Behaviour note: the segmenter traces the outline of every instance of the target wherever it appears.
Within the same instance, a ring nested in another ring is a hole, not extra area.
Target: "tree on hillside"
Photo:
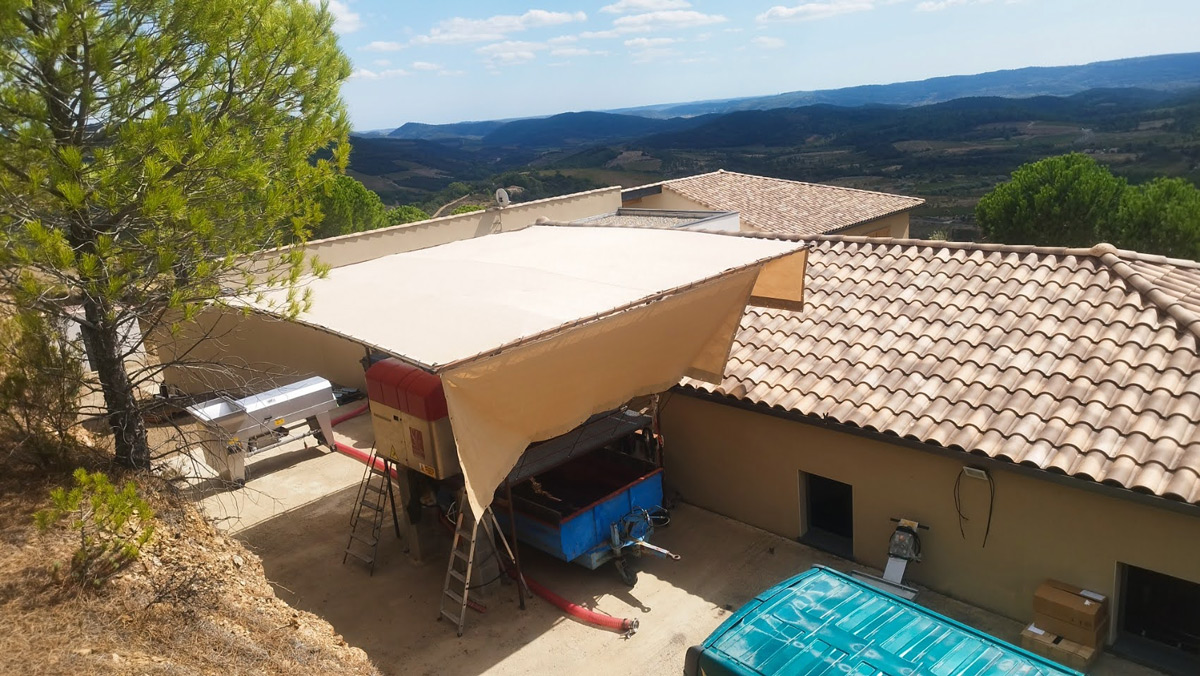
[[[1196,260],[1200,260],[1200,189],[1185,180],[1177,178],[1159,178],[1139,186],[1130,186],[1124,192],[1115,221],[1119,229],[1114,240],[1118,246],[1153,253]]]
[[[0,10],[0,281],[7,289],[1,300],[37,310],[57,322],[78,322],[96,372],[120,464],[147,468],[151,457],[137,393],[140,385],[156,381],[161,365],[128,372],[123,364],[132,349],[125,330],[136,321],[144,334],[175,327],[247,284],[292,286],[308,264],[298,249],[272,259],[276,264],[250,271],[241,262],[245,253],[303,241],[317,214],[314,197],[346,161],[348,124],[338,90],[351,68],[338,46],[329,12],[305,0],[29,0],[7,3]],[[288,294],[288,312],[303,308],[303,294]],[[330,159],[309,160],[320,150]]]
[[[317,195],[323,217],[320,223],[312,229],[312,237],[317,239],[370,230],[389,225],[387,209],[377,194],[352,177],[344,175],[335,175]]]
[[[414,205],[402,205],[387,210],[387,221],[388,225],[395,225],[420,221],[429,219],[430,215],[420,208]]]
[[[976,220],[989,240],[1002,243],[1053,246],[1087,247],[1094,244],[1112,228],[1110,220],[1119,206],[1125,183],[1087,155],[1074,153],[1052,157],[1021,166],[1013,173],[1010,181],[1000,185],[982,198],[976,208]]]
[[[1012,180],[999,186],[981,199],[976,209],[976,219],[989,240],[1006,243],[1078,247],[1088,247],[1103,241],[1125,249],[1200,260],[1200,190],[1186,180],[1175,178],[1157,178],[1143,185],[1131,186],[1085,155],[1072,154],[1045,159],[1024,165],[1013,173]]]
[[[475,204],[463,204],[454,208],[450,213],[450,215],[457,215],[481,211],[485,209],[483,206]]]

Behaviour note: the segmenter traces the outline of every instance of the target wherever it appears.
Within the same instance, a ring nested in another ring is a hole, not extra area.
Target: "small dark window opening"
[[[853,557],[853,490],[851,485],[813,474],[802,474],[801,479],[805,484],[807,529],[801,539],[805,544],[848,558]]]
[[[1119,623],[1120,633],[1116,651],[1169,673],[1184,674],[1200,673],[1200,584],[1134,566],[1124,565]]]

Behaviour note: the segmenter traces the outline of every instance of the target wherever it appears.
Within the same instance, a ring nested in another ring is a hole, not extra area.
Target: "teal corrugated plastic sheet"
[[[760,675],[833,676],[1082,676],[1078,673],[833,570],[818,566],[762,593],[722,624],[699,648],[698,660],[689,659],[689,667],[706,676]]]

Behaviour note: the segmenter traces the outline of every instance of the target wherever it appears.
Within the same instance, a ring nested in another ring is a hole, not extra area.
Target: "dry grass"
[[[58,581],[53,571],[55,562],[68,562],[75,542],[66,531],[38,534],[31,515],[48,504],[49,489],[69,482],[69,473],[50,475],[0,466],[0,639],[0,674],[289,674],[378,674],[363,651],[350,646],[320,617],[293,609],[274,595],[257,557],[214,528],[162,483],[149,477],[135,478],[158,515],[155,534],[140,559],[120,572],[102,590],[94,591]]]

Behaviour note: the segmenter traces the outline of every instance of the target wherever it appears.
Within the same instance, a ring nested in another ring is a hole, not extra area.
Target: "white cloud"
[[[824,19],[844,14],[873,10],[875,6],[875,0],[827,0],[819,2],[806,2],[789,7],[781,6],[773,6],[765,12],[757,16],[757,22],[764,23],[774,21],[803,21]]]
[[[438,22],[428,34],[415,37],[412,42],[416,44],[459,44],[502,40],[510,34],[534,28],[558,25],[574,22],[585,21],[587,17],[584,12],[555,12],[538,9],[532,9],[520,15],[498,15],[485,19],[472,19],[456,17]]]
[[[418,71],[438,71],[443,69],[440,65],[433,63],[421,61],[416,61],[411,64],[411,69]]]
[[[362,27],[362,22],[359,14],[350,10],[349,5],[340,0],[329,0],[328,9],[335,19],[334,30],[339,34],[346,34],[354,32]],[[318,6],[321,4],[319,0],[310,0],[311,3]]]
[[[571,44],[578,41],[580,37],[573,35],[562,35],[550,39],[546,42],[551,45],[556,45]]]
[[[763,49],[778,49],[784,47],[786,44],[784,40],[778,38],[763,36],[752,38],[751,43]]]
[[[546,45],[541,43],[518,41],[505,41],[484,46],[474,50],[479,54],[485,57],[486,66],[493,67],[507,65],[516,65],[535,60],[537,52],[547,49]]]
[[[625,40],[624,46],[636,49],[655,48],[679,42],[682,40],[674,38],[660,37],[654,38],[636,38]]]
[[[723,23],[729,20],[719,14],[706,14],[689,10],[672,10],[663,12],[649,12],[642,14],[632,14],[612,20],[612,28],[620,32],[646,32],[654,30],[664,30],[688,28],[695,28],[699,26]]]
[[[614,20],[613,25],[614,30],[621,33],[646,32],[657,30],[678,29],[702,26],[726,22],[727,18],[721,15],[712,15],[690,10],[669,10],[622,16]]]
[[[460,70],[441,70],[436,74],[439,76],[454,77],[466,75],[466,71]]]
[[[387,67],[391,65],[391,61],[387,59],[376,59],[372,61],[372,65],[379,67]]]
[[[621,37],[622,33],[616,30],[608,29],[609,30],[595,31],[588,31],[580,33],[579,37],[585,39],[608,39]]]
[[[380,52],[392,52],[402,50],[406,46],[401,43],[393,41],[373,41],[361,48],[363,51]]]
[[[655,61],[665,61],[682,54],[677,50],[670,48],[649,48],[632,52],[632,59],[634,63],[645,63]]]
[[[408,72],[402,69],[393,69],[378,71],[374,71],[364,68],[360,68],[353,71],[350,78],[373,80],[384,79],[408,75]]]
[[[969,4],[967,0],[940,0],[938,1],[929,1],[921,2],[915,7],[915,11],[922,12],[932,12],[945,10],[951,7]]]
[[[560,57],[606,56],[609,53],[605,51],[599,51],[575,47],[561,47],[550,50],[551,56]]]
[[[620,0],[613,4],[602,7],[600,11],[605,13],[624,14],[690,8],[691,4],[685,0]]]

